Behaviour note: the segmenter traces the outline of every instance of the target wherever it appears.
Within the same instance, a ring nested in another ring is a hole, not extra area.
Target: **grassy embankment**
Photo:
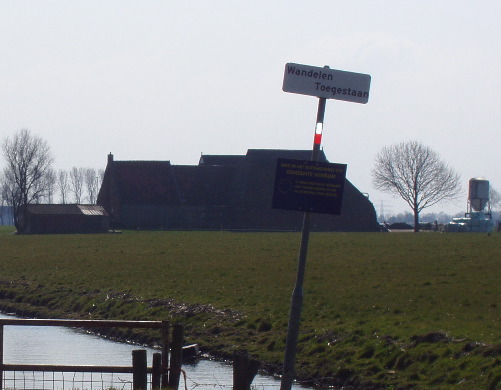
[[[297,371],[302,379],[314,379],[318,383],[356,384],[357,388],[388,389],[497,389],[501,384],[501,266],[501,234],[374,234],[313,233],[311,237],[304,291],[303,319],[297,358]],[[290,299],[295,277],[300,235],[292,233],[163,232],[126,232],[120,235],[72,235],[16,236],[4,228],[0,237],[0,305],[5,309],[37,316],[126,319],[168,319],[185,324],[187,342],[198,342],[205,350],[222,357],[237,349],[245,349],[271,367],[280,367],[283,355]]]

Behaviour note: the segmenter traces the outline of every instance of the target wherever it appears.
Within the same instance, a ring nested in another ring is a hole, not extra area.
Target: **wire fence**
[[[12,371],[4,373],[2,389],[11,390],[120,390],[133,390],[133,379],[131,374],[104,373],[90,372],[67,372]],[[223,390],[232,389],[233,385],[230,381],[218,379],[214,377],[198,378],[191,377],[183,371],[182,378],[179,389],[190,390],[215,389]],[[280,387],[279,383],[272,384],[268,383],[264,384],[258,381],[250,388],[254,390],[274,390]],[[148,376],[148,389],[152,389],[152,379],[150,373]]]
[[[111,389],[132,390],[133,386],[132,376],[128,374],[105,373],[61,372],[13,371],[8,373],[4,372],[3,384],[2,389],[13,389],[33,390],[37,389],[44,390],[64,390],[68,389],[91,390],[106,390]],[[151,377],[148,382],[151,384]]]

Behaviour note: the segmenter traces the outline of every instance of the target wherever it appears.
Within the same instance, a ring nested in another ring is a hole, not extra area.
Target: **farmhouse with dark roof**
[[[312,151],[300,150],[269,150],[251,149],[244,155],[201,155],[198,165],[173,165],[168,161],[115,161],[110,152],[101,189],[97,201],[110,215],[112,227],[130,229],[237,230],[298,231],[302,228],[302,212],[273,209],[271,207],[277,158],[310,160]],[[346,179],[341,215],[312,214],[312,231],[378,231],[378,225],[373,204]],[[321,161],[328,162],[322,151]]]

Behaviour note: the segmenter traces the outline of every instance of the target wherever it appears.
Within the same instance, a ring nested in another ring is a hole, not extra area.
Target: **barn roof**
[[[170,161],[115,161],[111,153],[104,181],[108,184],[102,187],[97,202],[111,208],[111,192],[124,203],[129,204],[215,206],[246,203],[258,207],[268,203],[273,188],[274,172],[277,158],[311,159],[312,150],[254,149],[249,149],[245,155],[201,155],[198,165],[171,165]],[[323,151],[320,154],[320,161],[327,161]]]
[[[245,160],[245,155],[201,155],[199,162],[199,165],[223,166],[238,166],[241,162]]]
[[[130,203],[159,204],[175,204],[180,202],[180,196],[173,175],[170,161],[114,161],[112,166],[113,172],[113,185],[116,186],[117,192],[123,202]]]
[[[234,167],[222,166],[202,166],[173,166],[173,174],[183,203],[191,205],[217,206],[227,204],[228,200],[228,195],[235,171]]]
[[[253,161],[268,161],[272,160],[274,161],[278,158],[294,159],[303,160],[311,160],[312,152],[311,150],[297,150],[275,149],[249,149],[246,156],[248,160]],[[323,162],[327,161],[326,157],[323,151],[321,151],[319,160]]]
[[[27,209],[28,213],[40,215],[88,215],[103,216],[107,216],[108,214],[102,206],[96,205],[63,204],[28,204]]]
[[[198,165],[226,166],[231,166],[236,167],[247,161],[266,161],[273,160],[277,158],[284,158],[304,160],[311,160],[312,152],[311,150],[297,150],[275,149],[248,149],[246,155],[201,155]],[[322,150],[320,156],[320,161],[326,162],[327,160]]]

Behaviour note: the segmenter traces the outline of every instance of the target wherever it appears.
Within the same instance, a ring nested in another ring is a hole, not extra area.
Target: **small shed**
[[[102,206],[96,205],[66,204],[29,204],[21,212],[20,226],[21,226],[19,233],[26,234],[54,234],[77,233],[103,233],[108,231],[110,226],[110,220],[109,215]]]

